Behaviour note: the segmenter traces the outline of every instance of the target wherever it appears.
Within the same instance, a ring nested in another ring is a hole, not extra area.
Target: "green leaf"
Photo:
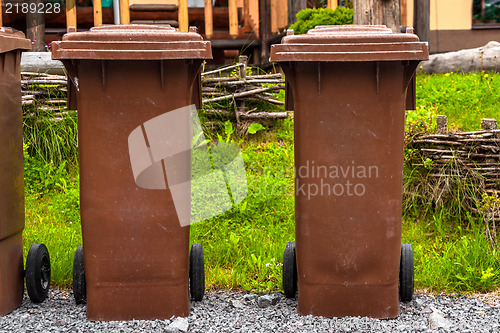
[[[254,134],[261,130],[264,130],[265,128],[264,126],[259,123],[253,123],[249,126],[248,131],[249,134]]]

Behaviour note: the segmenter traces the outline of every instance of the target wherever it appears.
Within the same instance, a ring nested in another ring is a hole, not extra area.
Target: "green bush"
[[[309,30],[319,25],[338,25],[353,24],[353,10],[345,7],[338,7],[334,10],[327,8],[309,8],[299,11],[296,16],[297,22],[291,25],[290,28],[293,29],[295,34],[305,34]]]

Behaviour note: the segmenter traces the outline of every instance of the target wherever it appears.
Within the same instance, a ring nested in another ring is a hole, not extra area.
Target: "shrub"
[[[309,30],[319,25],[338,25],[353,24],[353,10],[345,7],[338,7],[334,10],[327,8],[309,8],[299,11],[296,16],[297,22],[291,25],[290,28],[293,29],[295,34],[305,34]]]

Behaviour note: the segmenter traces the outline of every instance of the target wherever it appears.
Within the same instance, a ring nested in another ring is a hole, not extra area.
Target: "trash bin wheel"
[[[399,276],[399,293],[401,301],[406,302],[411,301],[413,295],[414,287],[414,255],[411,244],[402,244],[401,249],[400,271]]]
[[[203,299],[205,290],[205,283],[204,260],[204,251],[202,245],[198,243],[192,245],[190,253],[189,269],[190,289],[191,299],[194,301],[200,301]]]
[[[295,242],[288,242],[285,249],[283,259],[283,288],[285,297],[290,298],[294,298],[296,294],[297,290],[297,285],[298,281],[297,276],[297,270],[296,257]]]
[[[26,261],[26,270],[25,275],[27,292],[32,302],[39,303],[43,302],[47,297],[51,279],[51,269],[49,252],[44,244],[32,244],[29,250]]]
[[[86,302],[86,282],[84,266],[83,246],[78,246],[75,252],[73,264],[73,291],[76,304],[80,304]]]

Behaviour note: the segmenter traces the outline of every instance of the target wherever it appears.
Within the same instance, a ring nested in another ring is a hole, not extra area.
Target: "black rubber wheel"
[[[34,303],[41,303],[46,299],[49,290],[51,278],[51,269],[49,252],[44,244],[34,244],[30,247],[26,261],[26,272],[25,274],[27,291],[30,298]]]
[[[414,288],[414,255],[411,244],[402,244],[401,249],[400,271],[399,276],[399,293],[401,301],[406,302],[411,301],[413,296]]]
[[[205,283],[204,260],[204,251],[202,245],[198,243],[192,245],[190,253],[189,269],[190,289],[191,299],[194,301],[200,301],[203,299],[205,290]]]
[[[83,246],[78,246],[75,252],[73,264],[73,291],[76,304],[80,304],[86,302],[86,283],[84,265]]]
[[[285,249],[283,259],[283,288],[285,297],[289,298],[293,298],[296,296],[298,280],[297,277],[297,268],[296,259],[295,242],[288,242]]]

